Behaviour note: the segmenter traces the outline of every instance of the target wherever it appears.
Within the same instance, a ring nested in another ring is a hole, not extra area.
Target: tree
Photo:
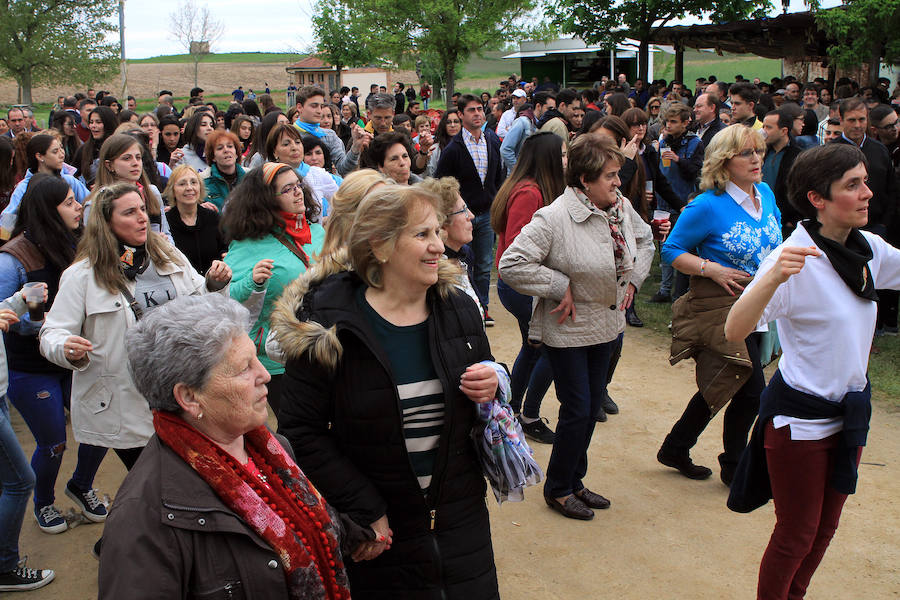
[[[838,67],[854,67],[860,64],[869,64],[869,84],[874,84],[879,76],[879,65],[883,57],[887,63],[896,64],[900,58],[900,38],[895,34],[900,28],[900,0],[846,0],[842,6],[826,10],[819,10],[819,2],[815,0],[808,3],[815,12],[817,24],[834,40],[841,42],[828,45],[828,55]]]
[[[326,61],[335,66],[337,87],[341,87],[342,68],[362,66],[374,62],[377,56],[373,46],[362,41],[369,37],[370,31],[366,23],[356,17],[354,8],[345,0],[320,0],[317,4],[312,18],[318,51]]]
[[[755,19],[763,16],[773,7],[768,0],[623,0],[613,3],[599,3],[592,0],[551,0],[545,12],[546,16],[562,31],[576,35],[588,43],[605,45],[612,48],[626,37],[633,37],[640,41],[638,60],[640,69],[638,77],[648,82],[653,75],[648,72],[649,54],[649,39],[670,21],[690,16],[707,16],[715,24],[750,17]]]
[[[472,54],[497,45],[503,41],[528,35],[526,18],[535,5],[534,0],[355,0],[348,18],[365,26],[365,30],[343,40],[346,45],[366,45],[379,56],[388,58],[397,64],[414,64],[420,56],[433,57],[439,67],[449,97],[454,91],[457,67],[468,59]]]
[[[211,15],[208,5],[198,6],[194,0],[186,0],[181,3],[178,9],[170,13],[170,33],[172,38],[183,46],[191,57],[194,67],[194,86],[199,86],[198,79],[199,64],[210,52],[210,48],[223,36],[225,26]]]
[[[32,104],[32,86],[44,84],[88,85],[118,73],[117,61],[119,46],[108,42],[105,35],[117,31],[111,21],[119,3],[109,0],[7,0],[0,3],[0,71],[14,78],[21,88],[23,104]]]

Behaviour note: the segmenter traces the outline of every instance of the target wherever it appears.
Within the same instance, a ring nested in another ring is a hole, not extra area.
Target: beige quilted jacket
[[[629,282],[639,289],[648,274],[654,252],[651,230],[625,198],[624,235],[633,260],[633,269],[617,284],[613,251],[613,241],[605,215],[592,212],[578,198],[572,188],[566,188],[563,194],[551,204],[537,211],[503,255],[499,264],[500,275],[504,282],[520,293],[537,297],[530,324],[529,338],[554,347],[581,347],[612,341],[625,329],[624,311],[619,309]],[[570,284],[576,309],[575,321],[568,319],[562,324],[557,324],[558,314],[549,313],[559,304]]]

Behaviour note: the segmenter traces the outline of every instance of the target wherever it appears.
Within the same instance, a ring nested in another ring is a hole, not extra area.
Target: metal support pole
[[[127,104],[128,89],[127,78],[127,66],[125,48],[125,22],[124,18],[125,0],[119,0],[119,5],[118,9],[119,17],[120,49],[120,69],[122,81],[122,92],[119,98]]]

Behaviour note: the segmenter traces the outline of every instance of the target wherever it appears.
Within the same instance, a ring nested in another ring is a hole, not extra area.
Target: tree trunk
[[[19,84],[21,88],[21,94],[20,103],[27,105],[32,105],[32,74],[30,68],[26,67],[20,74]]]
[[[444,73],[446,92],[446,97],[447,107],[450,108],[451,100],[455,90],[455,64],[451,63],[449,64],[445,64],[444,69]]]
[[[342,86],[342,70],[344,66],[338,62],[335,66],[336,70],[336,75],[335,79],[336,83],[334,90],[335,89],[339,90]]]
[[[877,80],[880,75],[880,65],[881,59],[880,44],[874,44],[868,65],[869,66],[868,81],[868,85],[874,86],[877,82]]]
[[[194,63],[194,87],[198,87],[199,85],[198,81],[199,61],[196,57]]]

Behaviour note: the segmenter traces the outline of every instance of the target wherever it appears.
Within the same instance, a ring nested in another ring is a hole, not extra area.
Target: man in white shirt
[[[515,120],[518,109],[526,102],[527,96],[523,90],[517,88],[512,93],[512,107],[503,113],[498,124],[496,132],[501,139],[504,137]]]

